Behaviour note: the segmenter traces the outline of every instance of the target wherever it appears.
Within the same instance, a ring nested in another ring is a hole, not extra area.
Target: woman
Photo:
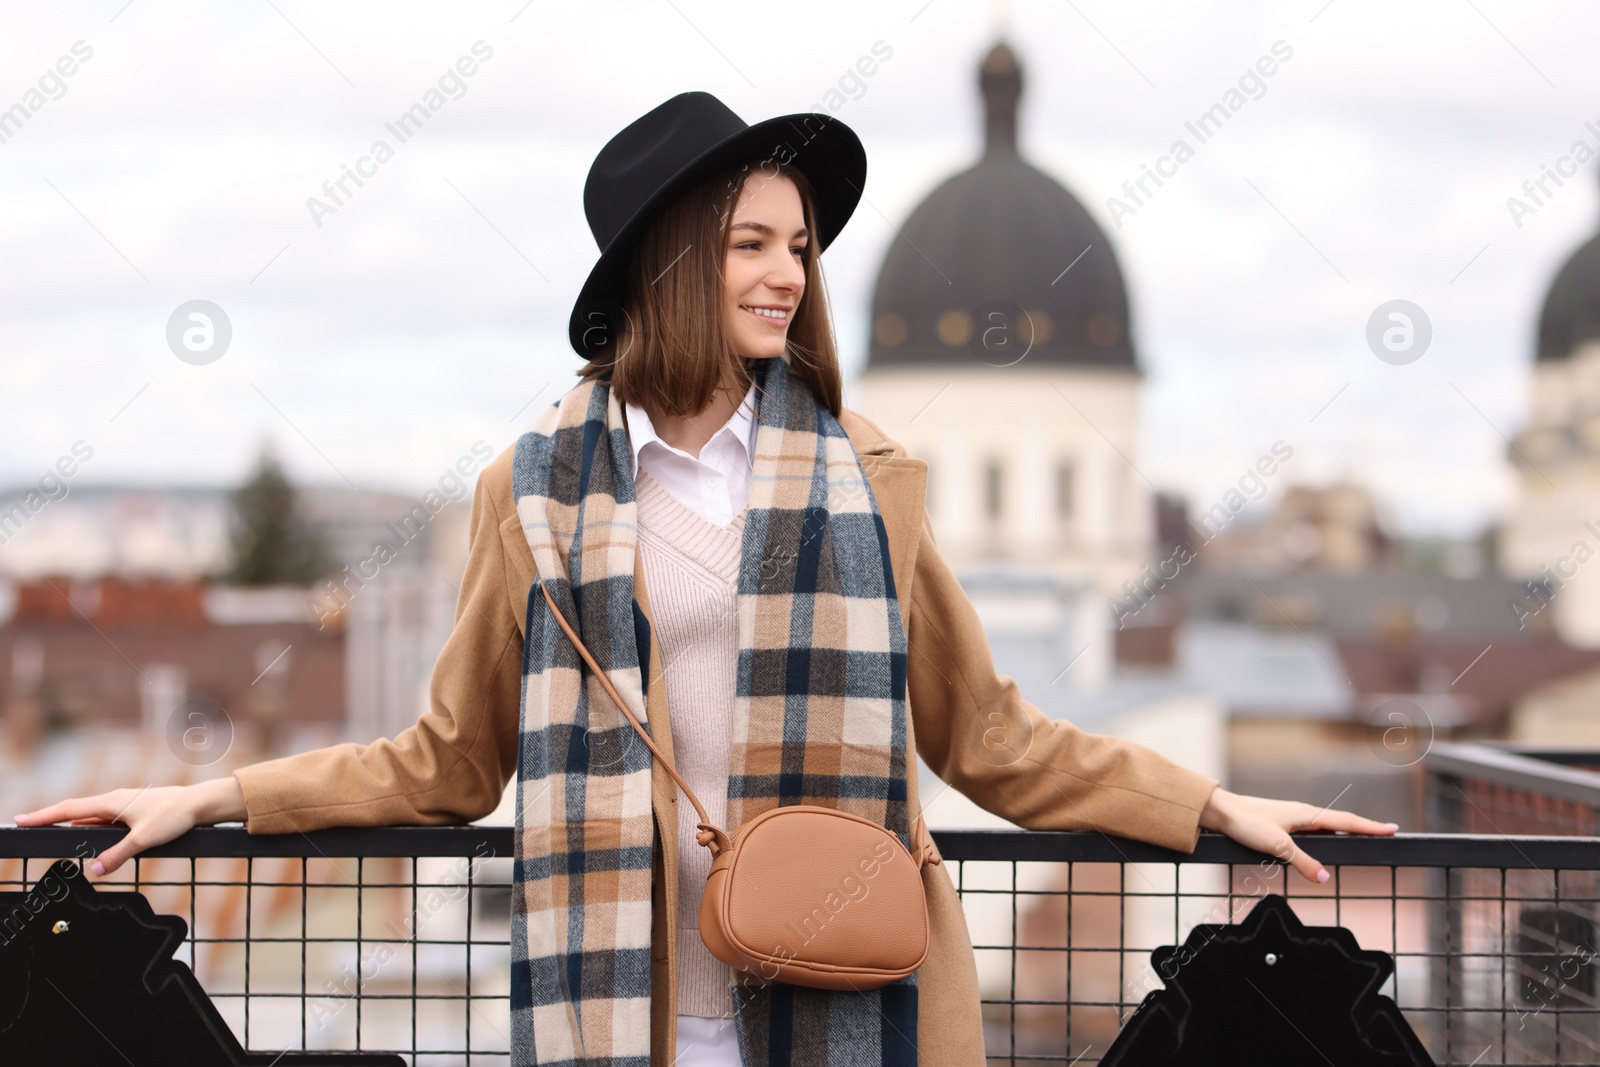
[[[584,673],[534,583],[539,580],[719,825],[732,829],[779,803],[829,804],[879,821],[914,849],[931,849],[916,796],[916,756],[982,806],[1029,829],[1097,829],[1191,852],[1201,828],[1219,830],[1321,882],[1328,874],[1288,838],[1291,830],[1394,831],[1344,811],[1236,795],[1140,746],[1047,719],[995,671],[978,617],[936,549],[923,510],[926,468],[863,417],[841,409],[841,383],[817,257],[853,213],[865,176],[865,156],[854,133],[826,115],[793,115],[749,127],[711,95],[692,92],[674,98],[622,130],[597,156],[585,188],[585,210],[602,252],[571,314],[570,341],[586,359],[581,382],[485,471],[474,494],[470,556],[454,629],[433,672],[430,712],[392,741],[342,745],[251,766],[214,782],[69,800],[18,818],[21,824],[122,821],[131,832],[90,867],[97,876],[196,825],[243,818],[250,833],[473,820],[492,811],[512,774],[518,777],[512,997],[514,1063],[649,1061],[653,1064],[982,1064],[982,1038],[974,957],[951,879],[935,861],[921,868],[930,914],[931,948],[919,973],[877,990],[846,994],[747,979],[709,954],[695,926],[710,857],[695,841],[695,815],[619,713]]]

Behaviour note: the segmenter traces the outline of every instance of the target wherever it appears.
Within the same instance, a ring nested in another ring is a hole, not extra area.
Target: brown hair
[[[787,331],[786,352],[792,373],[805,381],[821,403],[837,416],[842,403],[842,382],[818,257],[819,242],[808,184],[799,170],[767,160],[716,174],[685,192],[656,219],[633,250],[625,281],[624,318],[609,342],[578,372],[582,378],[607,381],[621,402],[648,405],[688,416],[705,410],[728,369],[741,393],[750,386],[752,361],[737,355],[725,335],[723,319],[723,268],[733,209],[754,167],[771,177],[788,176],[800,192],[804,222],[810,236],[803,255],[805,286]]]

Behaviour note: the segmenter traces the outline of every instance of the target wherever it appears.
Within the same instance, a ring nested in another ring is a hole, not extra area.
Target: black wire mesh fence
[[[1093,833],[934,831],[949,872],[960,890],[976,955],[991,1064],[1097,1063],[1147,993],[1163,988],[1149,956],[1157,946],[1181,943],[1195,924],[1238,922],[1267,894],[1283,895],[1306,926],[1345,926],[1364,947],[1393,954],[1396,969],[1384,986],[1438,1064],[1591,1064],[1600,1061],[1594,958],[1600,838],[1532,833],[1541,816],[1508,831],[1402,834],[1399,838],[1309,837],[1299,840],[1334,872],[1330,882],[1317,886],[1224,838],[1207,834],[1191,856]],[[415,1065],[490,1064],[508,1060],[511,831],[506,827],[394,828],[261,837],[226,827],[198,829],[96,884],[99,892],[139,889],[159,912],[184,917],[191,933],[176,957],[189,964],[242,1043],[253,1051],[352,1049],[396,1051]],[[0,893],[29,888],[55,859],[102,850],[122,831],[100,828],[0,829]],[[1428,790],[1455,792],[1430,766]]]
[[[157,912],[183,917],[190,933],[175,957],[189,966],[245,1048],[256,1051],[367,1049],[403,1052],[414,1065],[505,1062],[508,1058],[510,838],[509,828],[421,828],[329,831],[279,837],[251,837],[238,828],[203,828],[129,863],[112,876],[94,883],[97,893],[138,889]],[[106,830],[53,828],[44,830],[0,830],[0,892],[31,888],[56,858],[89,855],[113,841]],[[24,921],[27,916],[0,916],[0,925]]]
[[[1393,839],[1309,836],[1296,839],[1329,867],[1333,877],[1320,887],[1209,834],[1182,863],[1144,845],[1092,835],[962,833],[938,837],[961,892],[979,963],[991,1064],[1097,1063],[1146,994],[1164,987],[1149,954],[1160,945],[1181,944],[1195,924],[1239,922],[1267,894],[1284,896],[1305,926],[1344,926],[1365,949],[1390,953],[1396,969],[1378,992],[1394,1000],[1437,1064],[1592,1064],[1600,1061],[1595,1012],[1592,926],[1573,922],[1574,914],[1593,922],[1600,839],[1577,837],[1405,834]]]
[[[1430,929],[1430,948],[1445,964],[1432,970],[1429,993],[1433,1002],[1454,1007],[1462,1025],[1446,1033],[1470,1044],[1510,1045],[1526,1059],[1506,1062],[1600,1063],[1600,1009],[1596,984],[1597,918],[1597,862],[1570,869],[1526,863],[1516,870],[1438,869],[1429,871],[1426,883],[1439,913]],[[1594,842],[1600,806],[1600,753],[1573,751],[1544,752],[1485,745],[1437,744],[1424,760],[1424,802],[1428,830],[1492,835],[1509,843],[1526,834],[1556,835]],[[1515,1026],[1505,1023],[1503,1005],[1517,1008]]]

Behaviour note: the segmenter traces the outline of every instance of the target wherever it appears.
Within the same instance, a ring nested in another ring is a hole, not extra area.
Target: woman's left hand
[[[1343,810],[1327,808],[1320,810],[1309,804],[1236,794],[1218,787],[1213,792],[1198,822],[1202,828],[1222,832],[1242,844],[1285,861],[1309,880],[1320,883],[1329,880],[1329,872],[1314,858],[1296,846],[1289,834],[1297,832],[1322,830],[1381,835],[1392,835],[1399,827],[1393,823],[1380,823]]]

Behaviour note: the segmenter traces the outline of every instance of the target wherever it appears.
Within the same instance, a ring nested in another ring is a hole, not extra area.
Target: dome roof
[[[913,211],[885,258],[875,289],[868,368],[986,363],[1003,366],[1025,355],[1028,365],[1107,366],[1137,371],[1122,273],[1108,238],[1080,203],[1063,185],[1019,157],[1016,144],[1016,107],[1023,79],[1012,50],[1002,43],[989,50],[979,70],[986,108],[986,151],[976,165],[946,180]],[[1011,347],[983,343],[997,338]]]
[[[1587,341],[1600,340],[1600,234],[1580,246],[1565,263],[1551,284],[1540,315],[1537,343],[1537,359],[1542,362],[1567,359],[1579,345]]]

